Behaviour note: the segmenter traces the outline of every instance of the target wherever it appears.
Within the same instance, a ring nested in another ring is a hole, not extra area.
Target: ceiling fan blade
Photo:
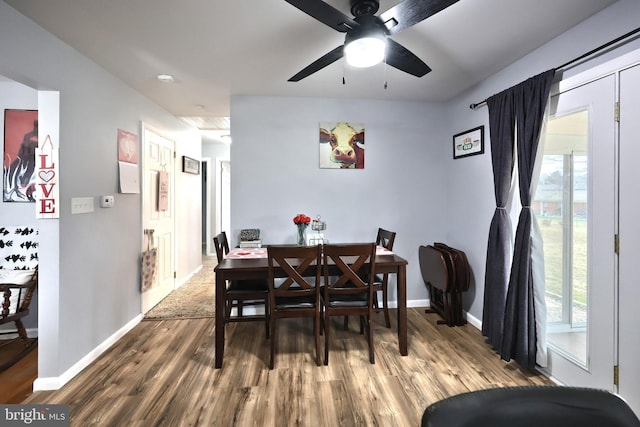
[[[423,20],[439,12],[460,0],[404,0],[383,13],[379,16],[391,34],[395,34],[422,21]]]
[[[321,0],[285,0],[305,13],[328,26],[340,32],[346,32],[351,29],[359,27],[359,24],[350,17]]]
[[[387,38],[387,46],[386,63],[391,66],[405,72],[413,75],[417,77],[421,77],[431,71],[430,67],[426,65],[423,61],[403,46],[389,38]]]
[[[293,82],[297,82],[310,75],[331,64],[339,59],[343,57],[343,50],[344,46],[342,45],[329,52],[299,72],[287,81]]]

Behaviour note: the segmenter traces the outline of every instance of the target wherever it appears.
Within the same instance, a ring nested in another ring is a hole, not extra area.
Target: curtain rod
[[[563,64],[559,66],[554,69],[556,71],[560,70],[584,59],[619,42],[632,36],[640,31],[640,27],[639,27],[623,35],[600,46],[586,53]],[[481,106],[486,105],[487,99],[484,100],[477,103],[470,104],[470,109],[474,110]]]

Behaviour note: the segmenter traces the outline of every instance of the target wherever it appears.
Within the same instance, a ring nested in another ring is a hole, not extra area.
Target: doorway
[[[637,219],[640,202],[638,194],[640,146],[638,139],[640,126],[640,49],[560,82],[558,94],[552,97],[549,130],[556,132],[545,143],[546,176],[543,164],[538,190],[555,189],[555,196],[548,193],[544,205],[540,199],[537,207],[541,226],[558,221],[562,226],[555,228],[555,242],[548,227],[545,239],[545,254],[548,312],[549,372],[551,377],[567,385],[603,388],[620,394],[640,416],[640,368],[637,363],[640,352],[640,343],[637,337],[637,303],[640,299],[640,289],[637,285],[640,274],[640,223]]]
[[[174,166],[175,142],[163,136],[157,131],[143,123],[142,128],[144,154],[143,159],[143,216],[142,221],[145,232],[143,236],[143,248],[153,247],[157,248],[157,264],[156,281],[153,287],[142,293],[142,314],[146,313],[175,289],[175,246],[174,189],[175,171]],[[159,187],[164,187],[163,191],[167,196],[167,203],[160,203],[162,195]]]
[[[616,259],[613,244],[616,224],[615,191],[616,187],[614,121],[612,105],[615,101],[615,76],[609,76],[579,86],[566,89],[551,97],[549,122],[546,131],[542,164],[536,199],[541,231],[544,243],[547,315],[547,333],[550,368],[554,377],[566,384],[613,389],[614,342],[614,303]]]

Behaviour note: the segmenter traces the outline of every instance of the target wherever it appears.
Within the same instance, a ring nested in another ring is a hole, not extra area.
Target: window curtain
[[[555,70],[550,70],[529,79],[515,87],[514,96],[516,115],[518,170],[521,210],[515,236],[514,253],[510,276],[505,309],[504,334],[500,353],[504,360],[515,359],[522,367],[535,368],[537,347],[536,334],[536,295],[544,294],[544,283],[534,283],[534,276],[539,279],[538,271],[542,266],[535,262],[542,259],[538,253],[532,254],[532,246],[539,252],[542,248],[534,242],[540,241],[537,223],[531,209],[531,201],[535,193],[534,173],[542,127]],[[543,299],[537,301],[541,315],[546,311]],[[545,319],[538,319],[546,324],[546,315]]]
[[[496,207],[490,226],[487,249],[487,256],[485,276],[482,333],[494,348],[500,348],[502,340],[506,298],[512,247],[512,227],[507,208],[510,195],[514,162],[515,110],[512,90],[506,90],[487,99],[487,104],[489,111],[489,127],[491,139],[491,151]]]
[[[493,221],[490,230],[487,254],[487,263],[485,281],[485,305],[489,298],[489,318],[485,320],[486,307],[483,313],[483,334],[485,321],[490,321],[488,328],[492,335],[485,334],[492,345],[500,351],[501,358],[507,361],[514,359],[523,367],[535,368],[537,352],[537,335],[544,341],[546,319],[544,299],[544,276],[541,252],[542,248],[538,227],[530,206],[535,190],[535,170],[540,138],[550,91],[555,71],[550,70],[529,79],[518,85],[488,99],[492,157],[494,149],[494,126],[498,131],[497,151],[511,158],[511,163],[503,162],[503,170],[496,173],[496,162],[494,161],[494,179],[507,177],[510,183],[513,167],[513,142],[508,143],[507,130],[512,139],[515,128],[518,166],[518,182],[522,207],[515,236],[513,257],[508,283],[500,274],[504,272],[509,260],[509,255],[505,248],[510,248],[511,235],[506,233],[492,235]],[[503,222],[504,229],[510,231],[507,213],[496,197],[497,205],[494,220],[502,209],[506,218]],[[510,103],[509,107],[496,108],[502,103]],[[506,289],[506,299],[503,299],[502,289]],[[503,187],[509,188],[502,182]]]

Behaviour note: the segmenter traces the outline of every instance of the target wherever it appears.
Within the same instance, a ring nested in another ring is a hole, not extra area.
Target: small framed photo
[[[456,159],[470,156],[484,153],[484,126],[480,126],[458,134],[453,136],[453,159]]]
[[[194,174],[198,175],[200,172],[200,162],[197,160],[186,156],[182,156],[182,171],[186,173]]]

